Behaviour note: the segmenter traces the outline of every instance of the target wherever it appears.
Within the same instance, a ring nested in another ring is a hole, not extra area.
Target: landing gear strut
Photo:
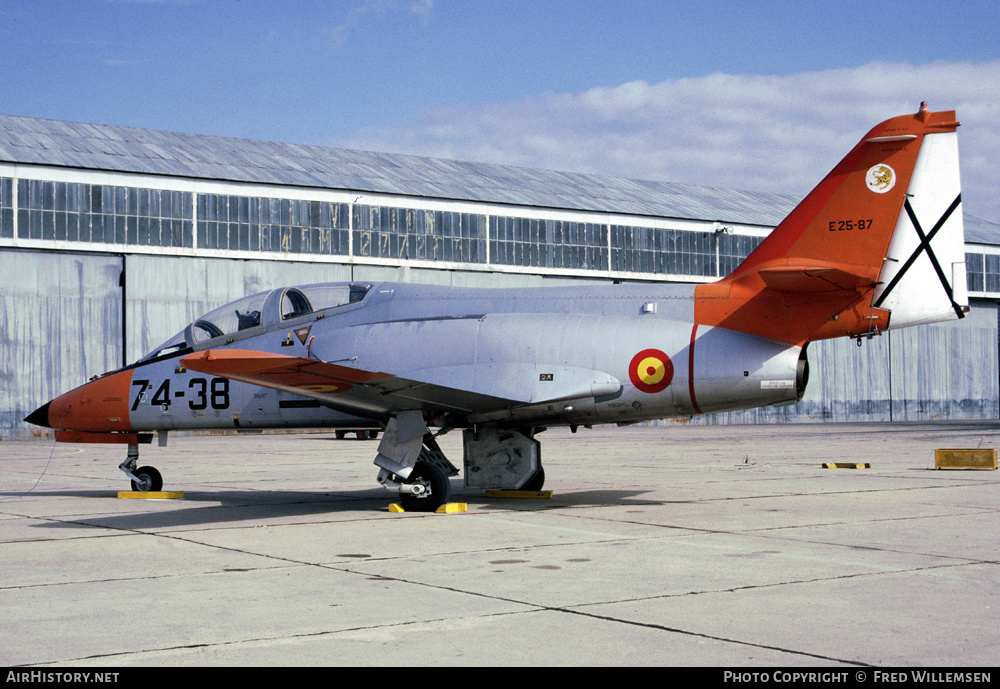
[[[405,511],[424,512],[433,512],[449,500],[451,487],[449,477],[457,474],[458,470],[448,462],[431,435],[427,434],[419,454],[419,458],[411,469],[400,468],[398,473],[384,467],[379,472],[377,480],[387,490],[399,494],[401,505]]]
[[[162,489],[163,482],[160,473],[151,466],[137,467],[138,453],[138,444],[129,444],[127,458],[119,467],[131,480],[132,491],[143,492],[156,492]]]
[[[375,463],[380,469],[377,479],[378,483],[391,492],[399,493],[401,506],[407,511],[433,512],[448,501],[450,494],[450,477],[458,474],[458,469],[449,462],[440,449],[426,425],[420,411],[401,412],[389,420],[379,446]]]

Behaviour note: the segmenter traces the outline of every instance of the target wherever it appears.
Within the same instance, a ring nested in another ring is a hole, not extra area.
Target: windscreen
[[[146,361],[161,356],[166,356],[177,352],[187,347],[184,330],[171,337],[171,338],[142,357],[139,361]]]

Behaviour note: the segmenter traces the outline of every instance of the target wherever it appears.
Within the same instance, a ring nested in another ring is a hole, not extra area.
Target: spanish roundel
[[[302,390],[307,392],[331,394],[345,392],[353,387],[347,383],[335,382],[337,383],[315,384],[295,385],[296,389]]]
[[[662,351],[655,349],[646,349],[639,352],[632,358],[629,368],[630,380],[636,388],[645,393],[657,393],[662,391],[671,383],[674,373],[674,366],[669,357]]]

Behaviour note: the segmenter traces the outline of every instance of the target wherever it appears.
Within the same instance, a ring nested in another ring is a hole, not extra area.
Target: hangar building
[[[799,200],[791,196],[434,159],[0,115],[0,435],[20,438],[40,431],[22,421],[35,407],[94,376],[132,362],[205,312],[240,297],[277,286],[318,282],[401,280],[472,286],[543,285],[579,280],[708,282],[725,275],[750,253]],[[811,381],[805,397],[798,405],[707,416],[700,423],[830,420],[839,421],[999,417],[997,300],[1000,296],[1000,226],[965,215],[968,285],[974,310],[962,321],[889,332],[867,341],[822,341],[810,345]]]

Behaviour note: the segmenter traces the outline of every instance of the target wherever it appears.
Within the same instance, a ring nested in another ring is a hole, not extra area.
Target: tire
[[[131,484],[133,491],[140,492],[156,492],[161,490],[163,483],[161,475],[155,468],[149,466],[145,466],[137,469],[134,474],[140,481],[132,480]]]
[[[544,468],[539,467],[538,471],[520,488],[520,490],[527,491],[541,491],[543,488],[545,480]]]
[[[407,484],[422,483],[429,489],[421,497],[405,493],[400,494],[400,503],[405,511],[422,512],[433,512],[448,501],[450,494],[450,482],[447,476],[434,465],[427,462],[418,461],[406,482]]]
[[[346,436],[346,431],[342,431],[338,430],[339,431],[335,431],[335,435],[336,439],[341,440],[345,438]]]

